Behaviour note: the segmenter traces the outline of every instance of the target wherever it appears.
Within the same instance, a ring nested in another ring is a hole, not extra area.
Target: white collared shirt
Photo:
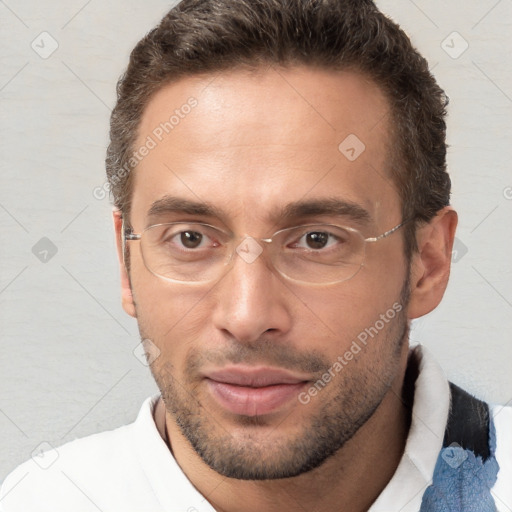
[[[160,395],[156,395],[145,400],[135,422],[112,431],[104,432],[71,442],[42,457],[37,463],[31,459],[14,470],[5,480],[0,491],[0,512],[121,512],[215,512],[212,506],[195,488],[182,471],[159,433],[153,414]],[[419,359],[419,375],[416,383],[411,425],[404,453],[394,475],[369,512],[419,512],[424,491],[431,483],[436,461],[441,449],[449,410],[450,394],[448,382],[439,366],[422,346],[412,347]],[[512,407],[491,407],[497,434],[497,460],[501,469],[492,492],[498,512],[512,512]]]

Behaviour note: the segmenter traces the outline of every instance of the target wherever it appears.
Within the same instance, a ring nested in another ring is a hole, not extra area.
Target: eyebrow
[[[321,215],[347,217],[354,221],[361,223],[369,223],[372,219],[370,213],[359,204],[349,201],[336,198],[325,198],[294,202],[287,205],[283,208],[279,216],[280,218],[289,219],[312,216],[317,216]]]
[[[172,213],[180,213],[208,217],[216,217],[220,218],[224,216],[224,212],[220,209],[209,203],[202,201],[193,201],[186,199],[167,195],[153,202],[147,213],[149,217],[162,215]]]
[[[295,201],[284,206],[273,210],[269,216],[272,219],[289,221],[294,219],[324,215],[325,216],[347,217],[356,222],[364,224],[371,222],[372,218],[369,212],[359,204],[338,198],[315,198],[317,199]],[[228,216],[225,211],[206,201],[195,201],[168,195],[154,201],[146,214],[150,217],[161,216],[167,214],[184,214],[203,217],[210,217],[226,220]]]

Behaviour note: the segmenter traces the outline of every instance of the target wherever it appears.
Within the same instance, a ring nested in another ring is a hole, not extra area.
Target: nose
[[[261,245],[250,237],[242,242],[233,255],[234,260],[230,269],[216,287],[216,304],[213,317],[214,327],[228,334],[236,340],[243,343],[249,343],[257,341],[267,330],[277,336],[290,330],[292,323],[290,305],[290,294],[278,273],[274,269],[264,253]]]

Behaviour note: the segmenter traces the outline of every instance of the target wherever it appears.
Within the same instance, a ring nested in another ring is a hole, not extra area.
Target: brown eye
[[[324,232],[311,232],[306,235],[306,243],[309,248],[317,250],[326,247],[329,240],[329,234]]]
[[[184,231],[180,234],[180,238],[182,245],[188,249],[194,249],[200,246],[204,236],[200,233],[193,231]]]

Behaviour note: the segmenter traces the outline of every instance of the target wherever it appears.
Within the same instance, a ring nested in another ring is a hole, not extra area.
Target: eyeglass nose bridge
[[[226,266],[230,266],[234,263],[235,253],[247,264],[252,264],[263,255],[265,245],[261,245],[260,242],[263,242],[266,246],[270,250],[264,263],[270,272],[276,273],[285,278],[290,279],[279,267],[275,259],[277,255],[275,253],[276,247],[272,245],[274,238],[256,238],[249,235],[247,235],[238,238],[241,240],[231,252],[230,259],[226,262]]]
[[[264,242],[270,245],[273,240],[270,238],[261,238],[259,239],[246,235],[238,245],[236,246],[235,251],[242,260],[249,264],[254,263],[260,256],[264,252],[263,246],[258,242]]]

